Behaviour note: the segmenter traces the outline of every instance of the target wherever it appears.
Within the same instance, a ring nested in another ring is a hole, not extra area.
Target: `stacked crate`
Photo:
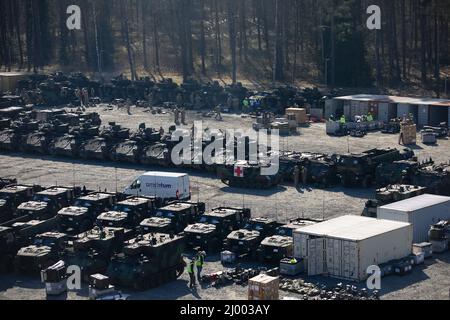
[[[265,274],[261,274],[249,280],[248,295],[248,299],[253,301],[258,300],[279,300],[279,277],[272,277]]]
[[[405,121],[401,123],[401,132],[403,136],[403,144],[406,145],[416,144],[417,140],[417,126],[411,121]]]
[[[298,125],[303,125],[307,123],[308,123],[308,118],[306,109],[302,108],[290,108],[286,109],[286,115],[294,115],[297,121]]]

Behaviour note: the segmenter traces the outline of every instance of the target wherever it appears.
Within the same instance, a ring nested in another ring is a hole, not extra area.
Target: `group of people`
[[[196,283],[195,268],[197,271],[197,279],[200,284],[201,280],[201,275],[205,262],[205,258],[206,254],[204,251],[198,250],[195,256],[191,259],[189,261],[187,265],[187,272],[190,278],[189,287],[192,289],[196,287]]]

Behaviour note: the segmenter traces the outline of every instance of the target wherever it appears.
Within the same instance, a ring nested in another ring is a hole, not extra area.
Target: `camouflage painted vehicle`
[[[123,228],[135,230],[133,229],[142,221],[142,217],[128,213],[124,212],[116,211],[109,211],[101,214],[97,217],[96,222],[96,226],[108,227]]]
[[[143,220],[140,225],[143,233],[172,233],[177,234],[181,232],[190,224],[195,222],[205,211],[205,203],[176,202],[174,202],[166,206],[158,209],[157,208],[153,217]]]
[[[25,152],[43,154],[48,154],[51,141],[52,137],[49,133],[40,131],[30,133],[25,136],[21,139],[20,150]]]
[[[416,174],[412,178],[412,184],[422,186],[427,188],[427,192],[439,195],[450,196],[450,164],[441,164],[439,165],[430,165],[419,169]]]
[[[307,182],[319,185],[326,188],[331,186],[337,182],[336,173],[337,175],[337,166],[335,161],[328,157],[324,156],[325,157],[320,157],[309,160],[304,168],[307,178],[306,177]]]
[[[35,192],[41,191],[41,188],[36,186],[14,185],[9,186],[5,187],[0,190],[0,223],[2,223],[12,219],[15,212],[18,206],[22,203],[31,200]]]
[[[111,210],[117,200],[116,194],[104,193],[92,193],[78,198],[73,202],[73,206],[62,209],[58,212],[59,224],[60,230],[70,233],[79,233],[91,229],[97,217],[102,213]]]
[[[235,165],[231,166],[227,165],[219,166],[217,168],[217,173],[222,182],[230,187],[258,189],[269,189],[279,184],[283,178],[283,173],[279,171],[273,175],[262,175],[260,170],[264,167],[269,169],[270,165],[260,164],[252,164],[246,161],[238,161]]]
[[[129,287],[138,290],[145,290],[156,287],[174,280],[181,276],[184,271],[185,265],[182,255],[184,251],[185,247],[184,237],[157,233],[158,234],[147,234],[131,240],[124,246],[123,252],[113,256],[107,270],[106,274],[116,286]]]
[[[150,165],[150,166],[154,165],[166,167],[170,166],[172,164],[171,157],[171,152],[168,146],[164,143],[156,143],[151,145],[144,148],[139,160],[141,164]]]
[[[157,208],[161,207],[162,203],[162,199],[157,197],[131,197],[121,201],[117,202],[113,207],[113,211],[117,211],[124,212],[144,218],[153,214]]]
[[[239,257],[249,255],[252,260],[257,260],[256,251],[264,238],[274,235],[279,225],[275,220],[264,218],[251,218],[244,228],[230,233],[224,242],[224,249],[233,252]]]
[[[76,136],[68,134],[64,134],[66,135],[55,137],[51,142],[49,148],[49,154],[56,156],[62,156],[69,157],[73,158],[78,157],[81,144],[81,140],[76,138]]]
[[[142,155],[143,145],[137,141],[131,140],[126,140],[116,144],[111,147],[111,151],[110,156],[111,160],[118,162],[134,163],[138,163],[141,153]]]
[[[63,251],[65,243],[70,239],[66,234],[54,232],[48,232],[36,236],[32,245],[20,249],[16,255],[15,260],[15,268],[16,272],[28,274],[38,275],[40,271],[49,267],[59,260],[59,254]]]
[[[14,151],[18,150],[19,146],[20,136],[15,130],[11,129],[8,129],[0,131],[0,150],[5,151]]]
[[[90,275],[98,273],[104,273],[108,266],[110,259],[113,254],[122,250],[125,241],[131,238],[132,234],[130,230],[125,230],[122,228],[111,228],[109,227],[103,228],[96,227],[88,231],[77,236],[77,238],[73,241],[73,245],[66,248],[63,259],[67,265],[76,265],[81,267],[83,281],[87,281]]]
[[[224,240],[229,234],[231,232],[240,228],[244,227],[251,217],[251,213],[249,209],[245,209],[221,207],[212,210],[201,216],[197,224],[189,225],[183,230],[186,237],[187,246],[191,249],[198,248],[208,252],[216,252],[220,250]]]
[[[397,184],[395,185],[389,185],[386,187],[376,190],[376,194],[375,198],[367,201],[362,215],[364,216],[377,218],[377,208],[391,203],[396,202],[407,199],[427,193],[427,189],[423,187],[410,185],[403,185]]]
[[[37,193],[33,197],[33,201],[44,202],[48,204],[48,209],[54,216],[61,209],[70,205],[75,198],[80,195],[81,191],[79,188],[61,187],[51,187]]]
[[[390,163],[395,161],[411,159],[414,155],[413,151],[409,149],[400,150],[396,149],[372,149],[359,154],[334,155],[333,158],[337,163],[337,175],[343,186],[348,187],[359,185],[366,187],[370,186],[375,182],[376,167],[383,163]]]
[[[107,160],[109,157],[109,151],[112,146],[105,138],[99,137],[94,137],[81,144],[80,151],[80,157],[84,159]]]
[[[375,171],[376,179],[376,185],[382,187],[391,184],[407,184],[411,183],[411,178],[415,175],[417,171],[422,165],[416,161],[412,160],[402,160],[389,163],[383,163],[377,166]]]
[[[293,244],[294,246],[293,238],[289,236],[274,235],[263,240],[258,248],[256,254],[259,262],[279,263],[284,258],[293,256]]]

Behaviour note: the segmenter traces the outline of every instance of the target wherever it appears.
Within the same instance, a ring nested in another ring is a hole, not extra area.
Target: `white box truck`
[[[160,198],[164,201],[177,200],[189,200],[191,196],[190,191],[190,184],[189,175],[181,173],[157,172],[147,172],[139,177],[128,187],[124,190],[124,194],[134,196],[146,196],[150,197],[155,196]]]

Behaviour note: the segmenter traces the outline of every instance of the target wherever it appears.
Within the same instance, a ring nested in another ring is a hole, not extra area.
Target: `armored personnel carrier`
[[[387,187],[381,188],[376,191],[376,198],[367,201],[362,215],[369,217],[377,217],[377,208],[391,203],[396,202],[418,196],[426,193],[426,188],[418,186],[408,185],[388,185]]]
[[[202,215],[199,220],[199,223],[191,225],[185,228],[184,232],[188,248],[200,248],[208,252],[216,252],[221,249],[223,241],[228,235],[229,233],[242,227],[248,222],[251,216],[251,213],[249,209],[241,209],[220,207]]]
[[[143,221],[138,216],[129,213],[117,211],[109,211],[101,214],[97,217],[96,221],[96,225],[104,227],[111,227],[122,228],[133,229],[139,225],[140,221]]]
[[[239,257],[246,255],[249,255],[254,261],[256,258],[256,251],[262,240],[267,237],[274,235],[279,225],[275,220],[264,218],[251,218],[244,228],[230,233],[224,242],[224,249],[233,252]]]
[[[43,154],[49,154],[49,148],[51,140],[51,134],[46,132],[39,131],[37,132],[33,132],[23,137],[22,142],[21,140],[20,150],[25,152]]]
[[[0,150],[5,151],[13,151],[17,150],[19,146],[20,136],[15,130],[11,129],[7,129],[0,131]]]
[[[139,162],[139,158],[142,152],[143,146],[139,142],[132,140],[126,140],[116,144],[111,147],[111,155],[110,153],[111,160],[118,162],[137,163]]]
[[[50,144],[49,149],[49,153],[52,155],[70,157],[74,158],[79,156],[79,149],[81,145],[81,141],[74,136],[75,135],[66,134],[62,136],[55,137]]]
[[[140,224],[143,233],[172,233],[177,234],[181,232],[190,224],[197,220],[205,211],[205,203],[177,202],[170,203],[170,204],[155,211],[155,216],[144,220]]]
[[[163,143],[156,143],[151,145],[144,148],[139,160],[141,164],[148,165],[156,165],[160,166],[167,167],[171,165],[171,153],[170,149],[167,144]]]
[[[217,173],[222,182],[230,187],[260,189],[267,189],[278,185],[282,181],[283,175],[280,171],[273,175],[261,175],[261,169],[264,167],[269,168],[269,165],[263,164],[252,164],[246,161],[239,161],[233,166],[224,165],[217,167]]]
[[[337,175],[343,186],[348,187],[359,185],[366,187],[371,186],[375,180],[375,171],[377,166],[383,163],[390,163],[395,161],[411,159],[414,155],[413,151],[409,149],[405,149],[401,151],[397,149],[372,149],[359,154],[354,154],[338,155],[333,157],[337,164]]]
[[[41,191],[41,187],[36,186],[14,185],[10,185],[0,190],[0,223],[2,223],[12,219],[15,212],[18,206],[22,203],[31,200],[35,192]]]
[[[375,171],[376,181],[376,186],[385,186],[391,184],[406,184],[411,183],[411,179],[415,174],[420,167],[424,166],[423,164],[419,164],[417,161],[411,160],[402,160],[398,161],[395,161],[391,163],[383,163],[377,166]]]
[[[80,188],[57,187],[51,187],[37,193],[33,196],[33,201],[42,202],[47,203],[47,208],[50,213],[54,215],[61,209],[71,204],[72,202],[81,192]]]
[[[94,137],[81,144],[80,149],[80,157],[84,159],[107,160],[109,156],[109,152],[111,145],[105,138],[99,137]]]
[[[323,187],[328,187],[332,185],[336,182],[337,167],[336,162],[328,157],[324,156],[325,157],[320,157],[309,160],[304,168],[306,174],[306,178],[307,182],[317,184]]]
[[[67,265],[75,265],[80,266],[82,273],[82,280],[87,281],[90,275],[98,273],[104,273],[108,266],[110,259],[113,254],[122,250],[123,245],[126,240],[130,239],[131,233],[129,230],[127,231],[122,228],[113,228],[109,227],[103,228],[96,227],[88,231],[77,236],[77,238],[66,249],[64,253],[64,260]]]
[[[70,233],[79,233],[90,229],[93,225],[97,217],[102,213],[111,210],[117,200],[116,194],[104,193],[93,193],[77,198],[74,202],[72,207],[68,207],[63,209],[58,212],[59,224],[60,230]]]
[[[111,278],[113,283],[118,286],[129,287],[139,290],[145,290],[156,287],[168,282],[176,280],[183,273],[185,265],[182,256],[185,247],[184,238],[181,236],[162,234],[147,234],[131,240],[125,246],[122,253],[114,255],[106,272],[107,276]]]
[[[412,183],[416,185],[422,186],[427,188],[427,192],[440,195],[450,196],[450,164],[442,164],[440,165],[431,165],[420,168],[417,172],[412,178]]]
[[[146,216],[149,216],[154,213],[156,209],[162,205],[162,199],[155,197],[131,197],[117,203],[113,207],[113,211],[125,212],[130,214],[139,216],[139,220],[142,216],[141,222]]]
[[[256,253],[257,257],[260,262],[265,262],[278,263],[284,258],[293,256],[293,238],[289,236],[275,235],[264,239],[261,243]]]
[[[64,249],[64,244],[70,239],[66,234],[54,232],[48,232],[36,236],[32,245],[20,249],[15,258],[15,268],[16,272],[31,274],[39,274],[40,271],[49,267],[58,261],[60,252]]]

